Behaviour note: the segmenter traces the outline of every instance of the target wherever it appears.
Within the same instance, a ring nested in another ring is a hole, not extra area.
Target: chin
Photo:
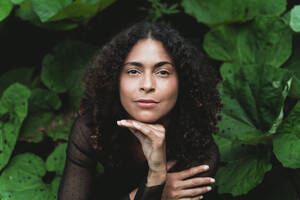
[[[155,115],[148,113],[141,113],[138,115],[133,115],[133,117],[136,121],[137,120],[141,122],[148,123],[153,123],[159,120],[161,117],[157,115]]]

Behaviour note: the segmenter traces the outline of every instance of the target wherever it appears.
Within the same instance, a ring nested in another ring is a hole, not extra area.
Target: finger
[[[158,124],[152,124],[144,123],[136,120],[132,120],[128,119],[130,120],[125,120],[128,122],[139,125],[142,127],[145,127],[153,130],[154,134],[155,133],[159,132],[163,134],[165,133],[165,129],[162,125]]]
[[[210,191],[211,191],[212,188],[209,186],[205,187],[201,187],[190,189],[181,190],[180,192],[180,196],[187,197],[196,197],[206,193]]]
[[[215,179],[208,177],[199,177],[195,178],[192,178],[182,181],[181,185],[183,189],[188,188],[199,186],[205,185],[212,184],[215,182]]]
[[[201,196],[194,197],[184,198],[180,198],[180,200],[198,200],[203,199],[203,198],[202,194]]]
[[[163,134],[158,132],[159,131],[152,131],[150,127],[147,126],[143,123],[139,122],[135,120],[121,120],[116,123],[120,126],[121,126],[129,128],[136,129],[143,133],[145,135],[153,139],[153,133],[155,136],[162,137],[163,137]]]
[[[177,172],[177,174],[176,174],[178,178],[183,180],[184,179],[188,178],[197,174],[207,171],[209,168],[209,166],[207,165],[202,165],[194,167],[181,171],[182,172]]]
[[[167,164],[167,171],[171,169],[177,162],[176,160],[170,160],[172,161],[168,161]]]
[[[155,124],[146,124],[149,126],[154,129],[158,131],[165,132],[165,129],[163,125],[157,124],[153,125]]]

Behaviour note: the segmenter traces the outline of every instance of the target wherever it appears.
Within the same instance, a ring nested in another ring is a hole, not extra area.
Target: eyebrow
[[[128,62],[123,65],[124,66],[129,65],[133,65],[137,67],[144,67],[144,65],[142,63],[133,61],[134,62]],[[163,61],[156,63],[154,66],[154,68],[157,68],[163,65],[168,64],[172,65],[174,68],[174,64],[167,61]]]

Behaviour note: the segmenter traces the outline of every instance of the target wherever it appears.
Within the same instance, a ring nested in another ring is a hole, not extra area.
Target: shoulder
[[[87,150],[92,151],[92,141],[91,137],[93,134],[92,128],[91,127],[89,123],[90,123],[90,120],[88,115],[86,114],[78,114],[75,118],[72,125],[69,137],[69,142],[71,142],[80,147],[84,147]]]

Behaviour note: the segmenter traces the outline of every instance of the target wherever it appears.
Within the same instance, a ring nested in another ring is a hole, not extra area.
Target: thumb
[[[171,169],[177,162],[176,160],[170,160],[172,161],[168,161],[167,164],[167,171]]]

